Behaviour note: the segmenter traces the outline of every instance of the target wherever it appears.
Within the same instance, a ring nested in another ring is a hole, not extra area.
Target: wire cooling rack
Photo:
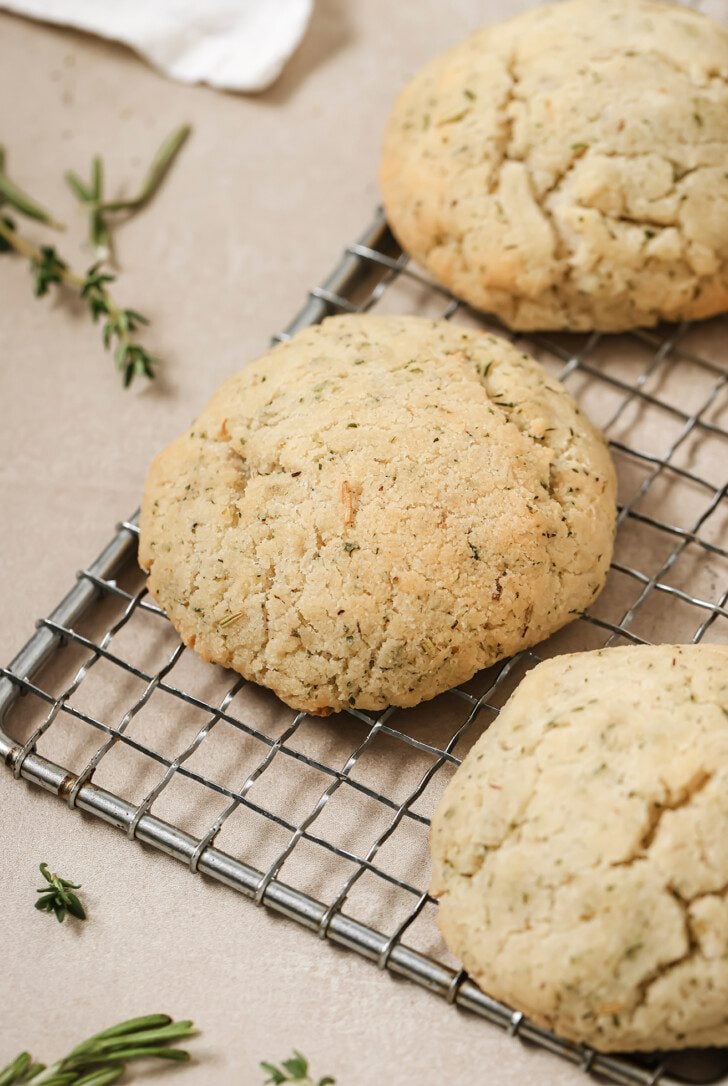
[[[556,373],[610,438],[621,486],[617,549],[606,589],[587,614],[540,646],[478,675],[467,684],[413,710],[354,711],[323,720],[289,710],[271,694],[200,660],[183,647],[147,592],[136,565],[137,519],[127,521],[9,666],[0,672],[0,752],[11,772],[56,794],[70,806],[97,816],[138,839],[351,949],[610,1082],[630,1084],[717,1081],[728,1066],[727,1052],[649,1057],[606,1056],[560,1040],[481,992],[447,955],[434,925],[436,904],[428,893],[427,829],[430,817],[451,774],[529,666],[555,653],[619,643],[728,641],[728,576],[726,466],[728,459],[727,320],[618,336],[514,336]],[[416,312],[485,327],[490,325],[408,265],[379,214],[278,340],[333,312]]]

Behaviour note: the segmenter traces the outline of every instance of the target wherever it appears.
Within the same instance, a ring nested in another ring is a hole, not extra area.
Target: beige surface
[[[122,394],[94,329],[56,304],[32,300],[25,269],[10,261],[0,263],[0,499],[3,511],[1,656],[4,663],[68,586],[71,574],[99,551],[117,520],[136,506],[152,453],[187,424],[222,379],[266,346],[269,334],[287,322],[307,289],[327,271],[334,256],[366,223],[373,207],[380,132],[395,92],[426,59],[501,11],[526,5],[469,1],[399,5],[373,0],[361,4],[320,1],[309,38],[279,85],[260,99],[245,99],[166,83],[124,50],[0,15],[0,99],[3,103],[3,132],[17,176],[73,223],[72,240],[82,242],[82,225],[60,178],[64,167],[82,168],[96,150],[107,154],[111,177],[131,178],[164,133],[185,118],[195,123],[195,137],[156,205],[119,233],[120,295],[155,318],[150,341],[168,360],[165,381],[145,392]],[[195,1046],[201,1062],[178,1079],[197,1085],[257,1082],[257,1060],[283,1057],[294,1044],[310,1054],[319,1073],[336,1073],[341,1084],[478,1082],[487,1068],[498,1067],[498,1085],[537,1081],[561,1085],[583,1081],[579,1072],[542,1053],[525,1050],[479,1020],[455,1012],[415,986],[395,981],[353,955],[335,950],[292,924],[275,918],[223,888],[190,876],[181,866],[62,806],[57,800],[2,777],[3,826],[2,883],[4,949],[0,1054],[7,1057],[23,1044],[46,1056],[122,1015],[160,1009],[195,1018],[204,1032]],[[36,865],[42,858],[83,882],[93,919],[83,929],[60,928],[31,909]],[[665,396],[693,408],[707,387],[681,364],[666,380]],[[658,452],[667,443],[630,409],[614,436],[638,430],[645,446]],[[644,543],[626,534],[617,545],[623,560],[644,558]],[[702,563],[700,589],[716,598],[721,570]],[[688,621],[676,603],[664,637],[687,637]],[[724,349],[714,325],[698,338],[713,357]],[[626,380],[634,379],[638,362],[628,345],[620,356]],[[693,467],[716,474],[717,458],[691,452]],[[640,477],[621,461],[621,486],[635,488]],[[656,634],[654,610],[636,623],[646,637]],[[600,422],[615,404],[606,392],[595,413]],[[621,608],[610,595],[603,604],[606,619]],[[687,521],[695,509],[688,501],[678,511]],[[722,0],[710,4],[716,14],[728,12]]]

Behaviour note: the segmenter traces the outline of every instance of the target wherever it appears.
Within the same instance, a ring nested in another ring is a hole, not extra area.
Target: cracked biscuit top
[[[158,455],[150,470],[141,512],[140,563],[149,573],[149,587],[186,643],[210,659],[272,689],[291,706],[322,714],[348,706],[370,709],[413,705],[471,677],[477,670],[547,636],[583,610],[601,590],[611,556],[615,514],[615,476],[605,443],[559,382],[504,340],[455,325],[408,317],[344,316],[307,329],[228,379],[193,426]]]
[[[488,731],[475,744],[448,786],[432,824],[433,892],[440,897],[440,926],[448,944],[483,990],[565,1037],[605,1051],[728,1045],[728,645],[609,648],[551,659],[528,673]]]
[[[531,10],[507,22],[484,29],[424,68],[401,94],[386,129],[380,177],[385,209],[400,243],[438,280],[477,308],[495,313],[510,327],[521,329],[619,330],[669,320],[703,318],[728,309],[728,29],[682,6],[641,0],[568,0]]]

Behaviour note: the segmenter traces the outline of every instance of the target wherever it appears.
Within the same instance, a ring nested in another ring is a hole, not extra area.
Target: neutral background
[[[223,378],[265,348],[271,334],[285,325],[340,252],[368,223],[377,200],[376,171],[381,130],[395,93],[420,64],[479,25],[528,5],[495,0],[427,0],[401,5],[389,0],[320,0],[306,40],[277,85],[257,98],[228,95],[166,82],[127,51],[86,37],[0,15],[0,134],[13,175],[71,225],[63,246],[81,266],[88,261],[81,214],[61,180],[66,167],[84,172],[94,152],[104,153],[110,178],[122,185],[136,179],[163,136],[183,120],[194,124],[194,136],[154,205],[118,231],[119,297],[153,317],[148,342],[165,360],[162,378],[149,387],[124,393],[89,321],[53,299],[34,300],[24,264],[8,257],[0,260],[0,500],[2,527],[0,659],[6,662],[70,585],[74,572],[97,554],[118,520],[137,507],[148,461],[192,417]],[[257,1083],[259,1059],[281,1059],[296,1045],[309,1055],[317,1074],[334,1073],[342,1086],[376,1083],[577,1083],[583,1076],[547,1055],[524,1048],[483,1023],[272,916],[222,887],[191,876],[181,866],[3,775],[1,875],[3,965],[0,974],[0,1065],[23,1046],[46,1057],[121,1017],[159,1010],[194,1018],[203,1032],[193,1046],[198,1062],[178,1078],[191,1084]],[[31,909],[40,859],[82,881],[92,918],[85,926],[59,926]]]

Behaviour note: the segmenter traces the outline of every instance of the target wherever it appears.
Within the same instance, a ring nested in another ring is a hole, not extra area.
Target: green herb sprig
[[[66,171],[65,180],[80,202],[87,208],[89,215],[89,239],[97,259],[102,262],[111,256],[112,238],[108,215],[120,212],[134,213],[144,207],[156,193],[188,138],[192,129],[188,124],[178,128],[167,137],[155,155],[137,195],[133,197],[114,200],[105,200],[104,195],[105,170],[103,161],[98,155],[92,159],[90,181],[85,183],[74,171]]]
[[[124,387],[128,387],[136,376],[153,377],[158,360],[133,335],[149,321],[136,310],[119,306],[109,288],[116,278],[102,270],[103,261],[108,258],[111,247],[111,231],[108,215],[122,211],[131,213],[143,207],[155,194],[192,130],[186,124],[171,134],[159,149],[137,195],[126,200],[104,201],[104,169],[102,159],[96,155],[92,163],[91,179],[88,185],[72,172],[66,175],[69,186],[89,210],[89,235],[98,260],[82,275],[75,272],[52,245],[37,245],[20,233],[13,218],[4,213],[6,207],[41,224],[56,229],[64,228],[45,207],[24,191],[6,174],[4,149],[0,146],[0,253],[13,251],[28,260],[33,278],[34,291],[37,298],[46,295],[52,286],[69,288],[84,300],[93,322],[103,319],[102,339],[105,349],[113,352],[115,363],[122,376]]]
[[[190,1060],[187,1050],[170,1047],[180,1040],[193,1036],[196,1032],[191,1021],[175,1022],[169,1015],[155,1014],[128,1020],[94,1035],[75,1047],[67,1056],[49,1066],[34,1062],[30,1054],[25,1051],[0,1071],[0,1086],[19,1086],[32,1081],[35,1086],[106,1086],[117,1081],[125,1072],[127,1064],[135,1060],[154,1058],[181,1062]]]
[[[59,230],[65,229],[65,225],[55,220],[50,212],[26,193],[16,184],[8,178],[5,172],[5,148],[0,145],[0,203],[5,202],[27,217]]]
[[[264,1085],[269,1084],[276,1086],[290,1082],[296,1082],[304,1086],[334,1086],[336,1080],[330,1076],[326,1076],[315,1082],[310,1073],[308,1060],[295,1049],[293,1056],[287,1060],[283,1061],[279,1067],[267,1062],[261,1062],[260,1067],[268,1076],[264,1081]]]
[[[59,923],[63,922],[68,914],[80,920],[85,920],[87,915],[80,900],[74,891],[81,888],[79,884],[75,884],[51,872],[46,863],[40,863],[40,871],[45,880],[47,885],[38,889],[37,893],[41,895],[35,902],[36,909],[45,912],[54,913]],[[2,1081],[0,1077],[0,1086],[2,1086]]]
[[[128,387],[136,375],[154,377],[154,369],[159,360],[137,341],[133,334],[142,324],[148,324],[148,320],[135,310],[119,307],[107,287],[115,281],[115,277],[101,272],[100,264],[96,263],[82,276],[73,271],[52,246],[38,246],[24,238],[17,230],[14,223],[6,217],[0,217],[0,243],[5,242],[7,247],[28,259],[33,277],[35,296],[44,296],[53,284],[69,286],[86,302],[91,318],[96,322],[105,315],[102,335],[104,348],[113,350],[115,364],[121,373],[124,387]]]

